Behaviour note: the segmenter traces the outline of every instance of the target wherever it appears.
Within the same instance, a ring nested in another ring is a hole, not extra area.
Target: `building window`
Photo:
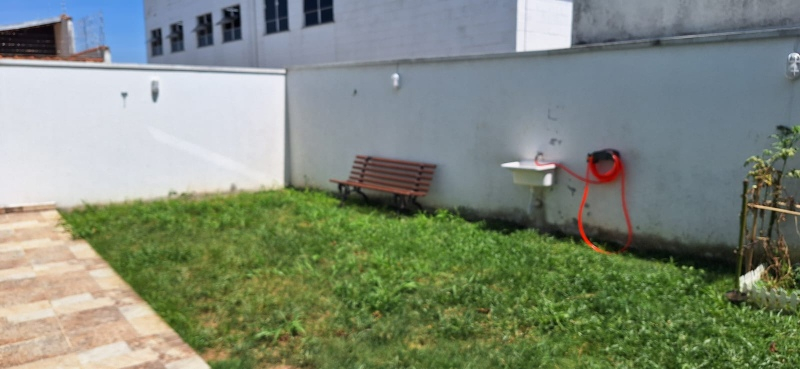
[[[150,42],[151,52],[152,56],[159,56],[163,54],[163,48],[162,33],[160,28],[151,31],[151,35]]]
[[[275,33],[288,30],[288,21],[287,0],[265,0],[265,10],[266,30],[266,34]]]
[[[305,26],[311,26],[326,23],[333,22],[334,18],[333,9],[333,0],[304,0]]]
[[[184,41],[183,26],[181,22],[170,25],[170,33],[167,37],[170,39],[171,51],[172,53],[179,52],[184,50]]]
[[[224,8],[222,13],[223,17],[218,24],[221,25],[223,34],[223,42],[235,41],[236,40],[241,40],[242,37],[240,11],[240,7],[237,5]]]
[[[195,32],[197,36],[197,43],[198,47],[201,47],[213,45],[213,31],[212,14],[208,13],[197,17],[197,25],[192,32]]]

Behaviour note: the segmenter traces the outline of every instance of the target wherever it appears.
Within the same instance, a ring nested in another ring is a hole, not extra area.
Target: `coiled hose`
[[[623,163],[618,152],[614,150],[607,149],[595,152],[588,155],[587,160],[586,177],[582,177],[560,163],[543,163],[538,160],[541,155],[537,155],[535,162],[538,165],[546,165],[551,164],[562,169],[580,181],[584,182],[584,190],[577,218],[580,235],[586,244],[596,252],[604,254],[618,254],[627,251],[631,244],[633,239],[632,227],[626,201],[625,188],[625,175]],[[621,202],[627,228],[627,240],[624,246],[620,250],[614,251],[607,251],[597,246],[591,242],[585,232],[583,224],[583,211],[588,197],[590,184],[597,184],[610,183],[619,177],[621,181]],[[613,161],[613,166],[607,171],[602,173],[597,169],[597,164],[605,158]],[[596,180],[590,179],[590,174],[594,176]]]

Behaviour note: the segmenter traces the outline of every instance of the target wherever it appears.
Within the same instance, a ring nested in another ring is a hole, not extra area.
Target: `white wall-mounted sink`
[[[555,164],[550,164],[540,165],[536,164],[534,160],[521,160],[502,164],[501,166],[512,171],[513,179],[513,183],[520,185],[545,187],[552,186],[554,179]]]

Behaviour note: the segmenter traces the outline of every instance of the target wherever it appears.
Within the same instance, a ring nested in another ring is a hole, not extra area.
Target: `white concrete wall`
[[[517,34],[517,0],[488,1],[484,0],[335,0],[334,5],[334,22],[310,27],[304,27],[303,1],[289,0],[289,31],[265,35],[264,0],[242,0],[238,2],[210,0],[144,0],[146,32],[160,26],[164,35],[170,24],[182,20],[186,33],[186,51],[172,54],[165,39],[164,56],[148,57],[148,63],[174,64],[280,67],[295,65],[356,61],[495,53],[515,51]],[[220,26],[216,25],[223,7],[238,4],[242,7],[243,40],[222,44]],[[190,32],[195,26],[197,16],[209,12],[214,16],[215,45],[197,49],[195,34]],[[538,0],[545,3],[562,0]],[[531,25],[532,32],[537,29]]]
[[[796,49],[800,38],[774,38],[709,42],[700,39],[666,42],[659,47],[636,45],[614,48],[584,48],[561,51],[475,58],[359,64],[344,66],[292,68],[288,75],[290,177],[292,185],[335,189],[329,178],[345,178],[356,153],[439,163],[430,195],[421,201],[426,206],[475,209],[482,214],[525,219],[530,199],[530,189],[512,184],[511,174],[499,164],[534,157],[537,151],[584,174],[586,153],[611,147],[621,151],[627,174],[628,203],[635,228],[635,248],[681,250],[682,245],[694,245],[693,253],[709,252],[728,257],[737,237],[740,186],[745,175],[744,160],[768,146],[767,138],[777,124],[794,125],[800,117],[800,84],[784,78],[785,56]],[[558,170],[555,185],[543,194],[545,223],[569,232],[576,232],[575,221],[584,184]],[[588,227],[624,242],[625,225],[620,205],[619,185],[592,186],[584,219]],[[403,81],[400,90],[392,89],[389,76],[398,70]]]
[[[574,19],[573,44],[581,44],[653,38],[758,29],[775,28],[800,25],[800,8],[795,0],[712,0],[690,1],[594,0],[574,0]]]
[[[232,184],[241,189],[275,188],[283,186],[285,173],[285,76],[282,70],[230,70],[202,68],[165,68],[84,63],[0,61],[0,159],[0,205],[54,201],[60,206],[73,206],[85,201],[92,203],[167,196],[171,192],[208,192],[229,190]],[[159,80],[160,92],[156,102],[151,98],[151,81],[154,77]]]
[[[572,17],[573,13],[572,0],[518,0],[517,23],[517,44],[516,51],[533,51],[569,48],[572,43]]]

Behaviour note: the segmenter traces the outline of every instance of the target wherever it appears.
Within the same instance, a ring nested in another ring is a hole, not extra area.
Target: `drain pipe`
[[[257,25],[258,20],[257,9],[257,0],[252,0],[252,12],[253,28],[252,26],[253,32],[253,48],[250,50],[254,50],[254,54],[255,64],[253,67],[257,68],[261,67],[260,63],[259,38],[258,23]]]

